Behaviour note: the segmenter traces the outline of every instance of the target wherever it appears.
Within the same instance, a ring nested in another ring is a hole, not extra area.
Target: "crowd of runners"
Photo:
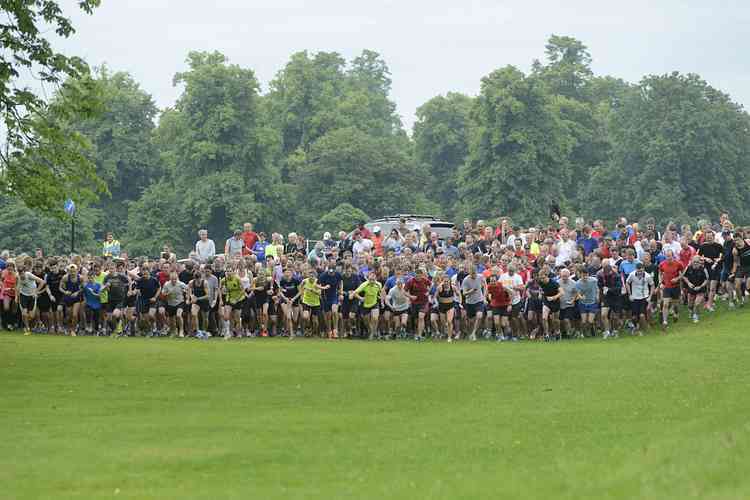
[[[33,256],[0,254],[2,289],[2,328],[32,333],[116,336],[166,336],[229,339],[272,336],[299,337],[436,340],[487,339],[506,341],[595,337],[612,338],[624,331],[637,336],[656,324],[665,332],[686,308],[693,323],[703,314],[713,313],[719,299],[731,308],[745,304],[750,273],[750,228],[735,227],[725,212],[718,223],[700,222],[698,227],[631,223],[623,218],[610,228],[603,222],[559,217],[549,226],[520,228],[504,217],[495,229],[480,221],[466,221],[442,239],[427,225],[409,229],[403,221],[386,234],[362,224],[351,233],[341,231],[335,240],[329,232],[308,251],[302,236],[256,233],[250,223],[227,239],[221,255],[205,230],[199,231],[195,249],[183,260],[166,247],[158,259],[130,258],[111,234],[107,235],[101,255],[44,257],[42,249]]]

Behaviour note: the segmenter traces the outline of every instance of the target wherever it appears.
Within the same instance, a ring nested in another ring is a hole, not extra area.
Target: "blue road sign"
[[[72,217],[75,213],[76,207],[74,201],[71,199],[69,199],[65,201],[64,206],[64,211],[69,215]]]

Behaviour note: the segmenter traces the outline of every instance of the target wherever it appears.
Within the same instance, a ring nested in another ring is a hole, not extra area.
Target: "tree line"
[[[348,62],[338,52],[295,53],[263,92],[253,69],[240,67],[218,52],[190,52],[186,70],[173,77],[183,92],[173,107],[161,110],[130,74],[103,67],[69,80],[52,100],[89,99],[85,113],[59,113],[54,122],[81,140],[69,154],[90,165],[95,175],[68,175],[64,190],[79,202],[78,229],[81,250],[95,249],[104,231],[114,231],[131,255],[156,255],[165,242],[184,253],[194,244],[197,228],[205,227],[220,242],[248,220],[260,230],[296,231],[317,240],[323,232],[349,228],[359,219],[401,212],[430,213],[460,222],[465,217],[492,220],[505,215],[522,224],[547,223],[550,205],[559,206],[566,215],[612,219],[620,216],[682,222],[716,218],[721,210],[728,210],[738,222],[750,219],[750,119],[741,106],[694,74],[647,75],[638,83],[593,74],[588,47],[572,37],[552,35],[541,60],[535,60],[527,74],[513,66],[503,66],[483,78],[477,97],[454,92],[434,97],[419,107],[411,136],[407,133],[390,98],[391,74],[381,55],[368,49]],[[0,247],[22,251],[43,247],[49,252],[65,252],[69,245],[60,191],[48,193],[33,183],[28,193],[18,182],[0,197]]]

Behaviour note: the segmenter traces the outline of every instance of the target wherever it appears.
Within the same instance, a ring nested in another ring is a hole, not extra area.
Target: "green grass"
[[[234,343],[168,340],[79,338],[0,334],[0,498],[258,499],[291,498],[421,499],[426,498],[713,499],[750,497],[750,391],[746,377],[750,352],[750,310],[706,316],[698,326],[683,322],[666,337],[656,333],[637,339],[572,341],[553,344],[381,343],[262,339]]]

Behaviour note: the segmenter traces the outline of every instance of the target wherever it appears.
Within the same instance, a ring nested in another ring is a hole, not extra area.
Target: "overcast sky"
[[[102,0],[102,6],[90,17],[75,8],[76,0],[60,0],[79,32],[60,45],[66,53],[81,55],[92,65],[106,64],[113,70],[128,70],[147,92],[151,93],[160,109],[174,103],[181,90],[172,86],[172,75],[185,69],[185,57],[190,50],[221,51],[234,63],[254,70],[264,89],[295,51],[337,51],[349,60],[366,48],[379,52],[390,67],[393,83],[391,96],[406,127],[411,129],[416,108],[435,95],[456,91],[476,95],[481,78],[496,68],[512,63],[527,72],[534,58],[543,58],[545,40],[552,34],[575,36],[590,48],[595,74],[609,74],[634,82],[646,74],[676,71],[696,73],[746,106],[750,103],[750,66],[747,55],[750,26],[750,2],[674,0],[615,2],[589,1],[485,1],[401,0],[340,1],[268,0]]]

